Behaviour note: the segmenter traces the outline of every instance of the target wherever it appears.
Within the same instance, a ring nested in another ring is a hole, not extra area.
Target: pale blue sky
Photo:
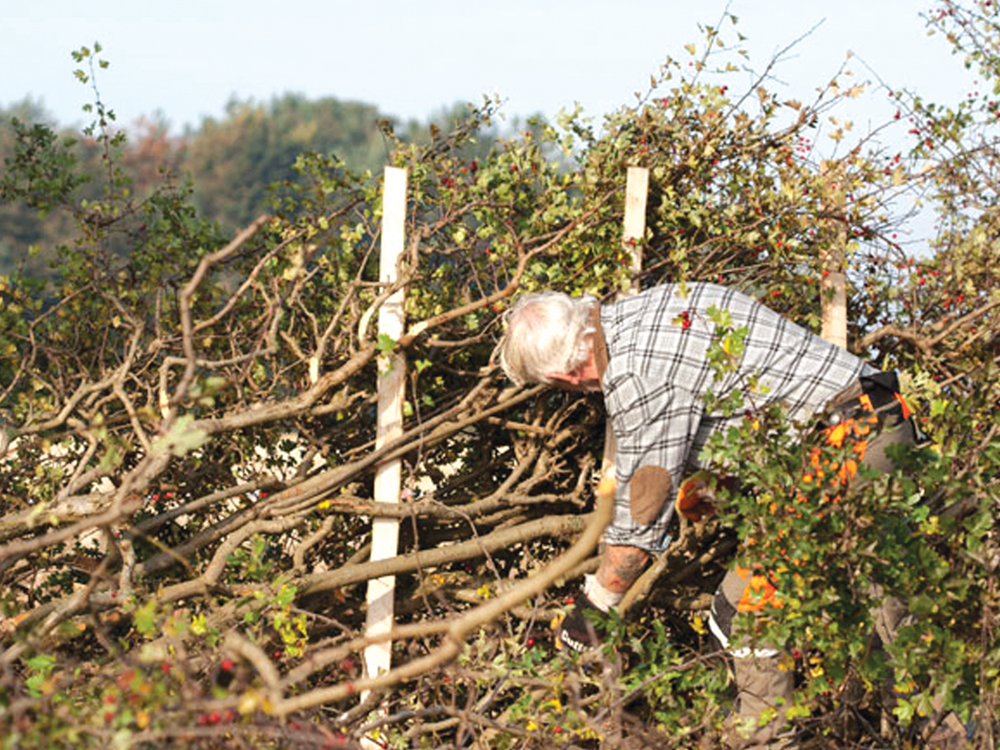
[[[31,94],[64,124],[84,121],[81,106],[91,100],[89,91],[73,79],[71,50],[100,40],[112,65],[99,79],[103,97],[125,124],[160,109],[176,130],[222,112],[230,96],[263,100],[288,91],[374,103],[387,115],[422,118],[455,101],[480,101],[483,94],[500,94],[509,115],[551,114],[578,101],[595,117],[634,101],[633,92],[644,88],[667,54],[685,59],[684,44],[698,39],[697,22],[714,24],[727,4],[722,0],[513,0],[487,3],[470,0],[335,0],[149,1],[4,0],[0,9],[0,104],[9,105]],[[850,49],[858,56],[851,62],[858,78],[871,78],[862,61],[893,87],[917,87],[933,100],[958,100],[972,80],[939,37],[927,38],[919,12],[932,6],[932,0],[732,0],[729,10],[741,19],[737,28],[747,37],[754,67],[760,69],[774,53],[821,23],[777,70],[785,96],[806,99],[837,70]],[[862,105],[858,126],[884,119],[886,104],[884,94]]]

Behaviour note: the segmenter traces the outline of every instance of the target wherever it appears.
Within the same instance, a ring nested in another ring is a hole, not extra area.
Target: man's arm
[[[638,577],[650,557],[649,553],[638,547],[619,545],[608,545],[604,549],[596,576],[587,576],[583,594],[570,614],[559,628],[559,640],[573,650],[581,652],[600,643],[600,639],[587,613],[596,609],[605,612],[618,605],[624,594]]]
[[[606,589],[617,594],[624,594],[638,577],[651,557],[647,551],[637,547],[617,545],[607,545],[604,549],[596,576],[598,583]]]

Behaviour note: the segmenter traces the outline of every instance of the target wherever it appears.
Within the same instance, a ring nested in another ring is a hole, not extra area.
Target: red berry
[[[226,672],[232,671],[234,667],[233,660],[226,658],[222,660],[220,665],[222,670]]]

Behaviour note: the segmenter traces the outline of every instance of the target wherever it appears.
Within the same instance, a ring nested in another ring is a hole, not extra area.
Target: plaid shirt
[[[664,285],[602,307],[599,313],[607,360],[601,381],[608,416],[615,437],[617,493],[615,518],[604,535],[607,544],[636,546],[660,554],[669,544],[667,528],[674,512],[674,495],[687,465],[702,469],[697,457],[711,434],[739,423],[743,414],[729,417],[706,411],[705,394],[711,392],[722,399],[733,391],[746,389],[746,378],[754,376],[762,388],[746,400],[760,406],[779,401],[793,420],[804,421],[813,416],[836,394],[862,376],[876,371],[857,357],[811,333],[741,293],[712,284]],[[735,370],[718,381],[706,362],[715,326],[707,314],[712,306],[730,312],[733,329],[747,328],[742,357]]]

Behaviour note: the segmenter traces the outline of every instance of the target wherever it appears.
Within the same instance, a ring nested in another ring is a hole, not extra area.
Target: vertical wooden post
[[[631,257],[630,268],[632,275],[632,283],[629,291],[622,294],[633,294],[638,292],[640,288],[639,275],[642,269],[642,254],[641,243],[644,237],[646,225],[646,209],[648,197],[649,171],[642,167],[629,167],[627,173],[626,193],[624,215],[623,248]]]
[[[846,265],[847,228],[845,219],[846,213],[846,192],[845,185],[846,173],[843,164],[824,160],[820,166],[821,174],[825,181],[826,211],[834,217],[828,220],[833,228],[830,243],[821,249],[820,265],[821,273],[821,335],[825,340],[847,349]]]
[[[623,250],[630,258],[629,267],[633,279],[628,290],[620,290],[621,297],[637,293],[640,289],[639,275],[642,268],[642,252],[641,243],[645,234],[649,176],[648,169],[641,167],[628,167],[623,225]],[[602,461],[602,477],[614,477],[616,447],[610,421],[606,425],[604,453]]]
[[[405,169],[387,167],[384,174],[382,232],[380,254],[380,282],[388,285],[398,280],[398,264],[404,250],[407,174]],[[378,401],[376,443],[376,449],[403,433],[403,408],[406,364],[404,355],[399,352],[379,357]],[[382,635],[393,628],[395,576],[386,576],[369,581],[367,594],[366,636]],[[375,502],[399,502],[402,473],[401,461],[397,459],[378,464],[373,485]],[[397,555],[399,524],[397,519],[373,518],[371,560],[379,560]],[[404,291],[398,290],[380,307],[378,319],[379,334],[398,340],[404,331]],[[364,652],[366,674],[372,678],[391,668],[391,641],[369,645]]]

